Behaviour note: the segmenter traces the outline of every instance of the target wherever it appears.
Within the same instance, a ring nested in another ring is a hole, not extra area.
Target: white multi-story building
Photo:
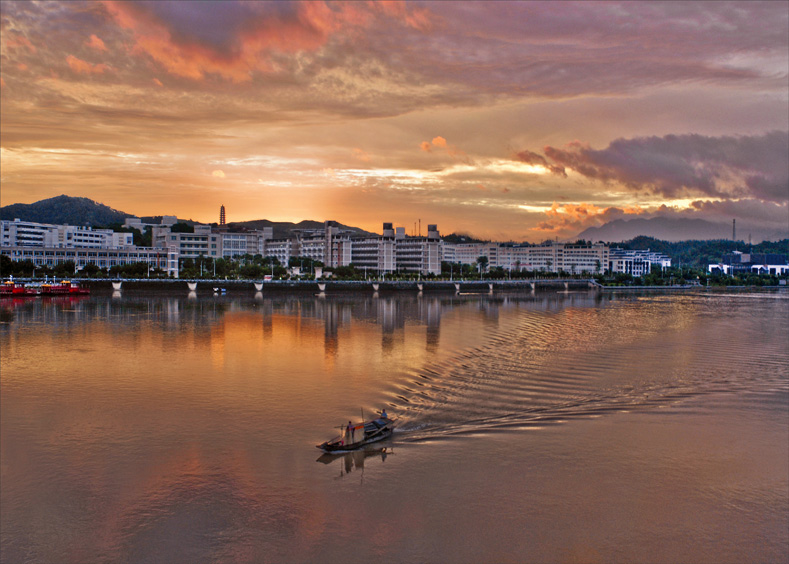
[[[602,272],[608,267],[608,247],[602,244],[586,245],[570,245],[554,242],[536,246],[521,244],[486,242],[488,243],[465,243],[450,245],[445,243],[442,248],[446,254],[442,259],[448,262],[475,265],[479,257],[487,257],[489,269],[498,267],[513,271],[522,270],[555,272],[562,271],[570,273],[589,273]]]
[[[287,264],[291,257],[306,257],[323,263],[326,267],[333,268],[352,265],[358,268],[381,274],[399,271],[426,274],[440,274],[441,264],[440,237],[436,225],[428,225],[428,235],[424,237],[407,237],[403,228],[398,228],[397,234],[390,223],[384,223],[383,235],[361,236],[349,231],[341,231],[334,221],[326,221],[323,230],[302,230],[294,232],[294,236],[286,239],[266,239],[263,255],[276,257],[282,264]]]
[[[588,245],[564,245],[563,254],[560,268],[558,270],[574,274],[587,273],[602,273],[605,271],[609,261],[609,247],[600,243]]]
[[[209,256],[216,258],[231,258],[246,255],[265,255],[266,241],[272,239],[273,228],[269,227],[259,230],[231,231],[221,228],[217,231],[212,231],[209,241]]]
[[[178,254],[179,258],[193,258],[210,256],[210,247],[211,227],[207,225],[194,225],[194,233],[178,232],[173,232],[169,226],[154,226],[152,232],[152,247],[161,248],[174,249]],[[216,241],[212,244],[219,244]]]
[[[326,237],[318,235],[313,235],[299,239],[299,256],[307,257],[315,261],[319,261],[326,264],[327,250],[327,242]]]
[[[357,235],[350,231],[342,231],[334,221],[326,221],[322,229],[298,230],[291,237],[274,239],[271,227],[258,230],[230,230],[225,227],[213,228],[208,225],[195,225],[193,233],[174,232],[171,226],[176,219],[168,216],[166,224],[152,226],[153,250],[133,246],[132,234],[73,226],[44,224],[19,221],[1,221],[2,249],[16,260],[35,258],[36,264],[54,264],[73,259],[80,265],[92,262],[102,267],[144,260],[177,276],[179,258],[232,258],[249,254],[275,257],[286,266],[292,257],[305,257],[321,262],[328,268],[352,265],[377,273],[408,272],[426,274],[441,274],[441,261],[475,265],[479,257],[486,257],[490,268],[582,274],[600,273],[606,270],[639,276],[648,273],[654,265],[671,267],[671,259],[656,252],[612,249],[601,243],[579,245],[550,242],[539,245],[490,242],[452,244],[442,241],[436,225],[429,225],[427,236],[407,236],[403,227],[393,228],[392,223],[383,223],[383,235]],[[98,249],[98,253],[60,253],[58,249]],[[130,221],[130,226],[137,226],[139,222]],[[30,249],[41,250],[37,254]]]
[[[613,273],[623,273],[630,274],[634,276],[643,276],[651,272],[652,266],[658,266],[662,269],[671,266],[671,259],[668,257],[659,253],[648,250],[627,250],[618,248],[610,249],[609,256],[608,269]]]
[[[103,268],[143,262],[149,264],[151,269],[158,268],[177,276],[177,259],[173,268],[171,250],[140,247],[133,246],[133,235],[129,233],[117,233],[109,230],[67,225],[44,224],[17,220],[0,222],[2,237],[0,241],[0,251],[15,261],[31,260],[36,266],[53,267],[68,261],[74,261],[76,271],[91,263]]]
[[[490,265],[491,257],[489,251],[489,243],[460,243],[454,245],[453,253],[454,257],[454,261],[450,261],[445,258],[442,259],[448,262],[458,262],[462,264],[467,264],[471,265],[475,264],[478,258],[482,256],[487,256]]]
[[[54,248],[127,248],[133,246],[133,235],[129,233],[117,233],[107,229],[93,229],[89,227],[66,225],[45,224],[33,222],[27,222],[16,219],[12,221],[4,220],[0,221],[0,231],[2,235],[0,243],[4,248],[13,246],[28,247],[32,246]]]
[[[298,239],[294,237],[295,238],[276,239],[266,240],[264,256],[277,258],[281,264],[288,265],[290,257],[294,257],[299,256],[299,250]]]
[[[394,239],[395,266],[397,271],[425,274],[441,274],[441,252],[440,235],[436,224],[430,224],[427,236],[414,236],[410,237],[405,234],[404,228],[400,227],[396,229]]]
[[[286,263],[292,249],[288,246],[277,246],[276,241],[272,240],[272,227],[256,230],[232,231],[220,227],[217,231],[208,225],[194,225],[194,233],[175,232],[168,226],[154,226],[152,234],[153,247],[175,249],[179,258],[195,258],[199,257],[222,258],[231,258],[247,255],[255,255],[276,256]]]
[[[349,240],[351,251],[351,257],[350,261],[355,267],[368,269],[381,273],[390,273],[396,270],[395,238],[383,236],[377,237],[360,238]]]
[[[0,251],[15,261],[31,261],[38,267],[44,266],[53,267],[68,261],[74,262],[76,270],[80,270],[89,263],[94,264],[100,268],[109,268],[117,266],[142,262],[149,264],[151,269],[158,268],[174,276],[178,274],[177,258],[173,263],[173,254],[166,249],[157,249],[146,247],[106,248],[18,246],[2,247]]]

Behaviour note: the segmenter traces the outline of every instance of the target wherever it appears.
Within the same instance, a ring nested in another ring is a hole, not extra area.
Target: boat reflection
[[[354,470],[361,470],[363,475],[366,459],[371,458],[380,458],[381,462],[385,462],[387,457],[394,454],[393,447],[389,446],[387,447],[368,447],[341,454],[324,453],[315,461],[328,465],[336,461],[341,460],[339,476],[340,478],[350,473]]]

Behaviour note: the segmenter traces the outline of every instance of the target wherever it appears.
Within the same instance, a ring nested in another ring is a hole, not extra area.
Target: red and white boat
[[[67,295],[71,296],[78,295],[86,295],[90,294],[90,290],[88,288],[84,288],[67,280],[65,280],[60,283],[51,284],[47,283],[41,285],[41,295],[44,296]]]
[[[15,298],[26,297],[34,297],[39,295],[39,290],[36,288],[28,288],[22,283],[10,281],[5,281],[0,287],[0,297],[11,297]]]

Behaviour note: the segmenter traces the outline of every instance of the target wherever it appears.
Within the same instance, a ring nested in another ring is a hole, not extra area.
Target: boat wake
[[[398,441],[417,442],[495,432],[540,428],[581,418],[592,418],[618,413],[670,407],[715,394],[739,402],[757,401],[785,405],[789,390],[789,376],[783,339],[789,324],[779,310],[770,321],[755,316],[748,325],[729,323],[725,315],[700,320],[698,314],[688,315],[705,295],[629,300],[595,308],[570,308],[554,312],[521,310],[501,321],[478,346],[411,373],[389,399],[391,409],[402,417],[395,432]],[[764,343],[758,355],[741,343],[755,341]],[[735,308],[742,302],[726,303]],[[754,334],[743,340],[743,332]]]

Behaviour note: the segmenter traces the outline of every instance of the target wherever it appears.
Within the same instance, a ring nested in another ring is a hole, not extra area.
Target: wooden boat
[[[393,432],[395,420],[389,418],[381,415],[380,417],[361,423],[354,424],[350,423],[342,427],[340,435],[328,441],[316,446],[320,449],[326,452],[334,452],[355,450],[365,445],[385,439],[391,436]]]

